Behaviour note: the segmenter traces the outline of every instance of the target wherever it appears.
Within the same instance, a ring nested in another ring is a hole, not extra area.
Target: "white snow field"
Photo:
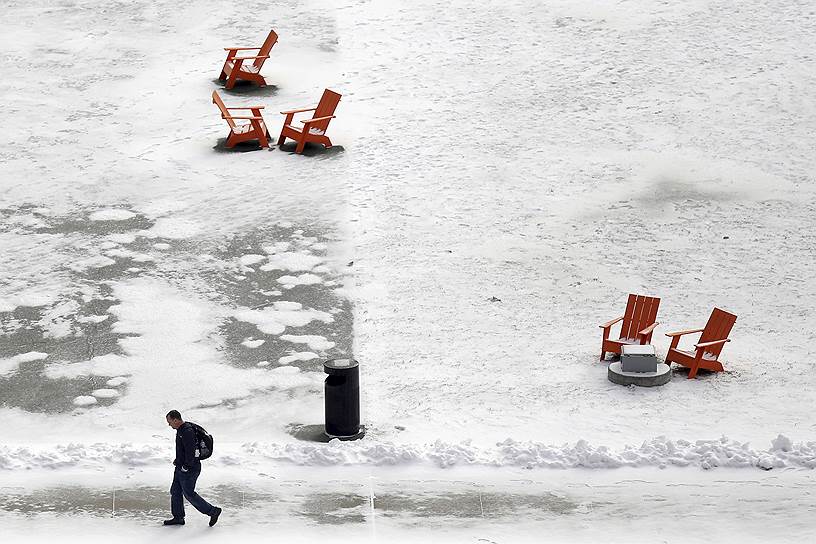
[[[199,541],[542,542],[806,542],[816,539],[816,372],[812,370],[816,337],[816,152],[816,14],[812,2],[587,0],[468,2],[458,0],[293,2],[29,1],[5,1],[0,19],[0,253],[0,532],[8,542]],[[715,305],[739,316],[721,359],[727,372],[688,379],[681,369],[660,389],[635,389],[611,384],[599,359],[600,324],[622,314],[628,292],[662,297],[654,343],[661,358],[669,345],[664,332],[702,326]],[[264,105],[265,120],[276,138],[286,109],[313,105],[327,86],[344,95],[328,131],[333,149],[225,150],[227,127],[210,98],[217,89],[228,106]],[[173,434],[162,418],[173,407],[214,433],[218,445],[198,485],[228,506],[216,529],[194,515],[180,531],[156,526],[167,514]],[[363,441],[324,444],[295,440],[292,428],[323,423],[322,359],[351,354],[361,363]],[[262,70],[270,86],[241,85],[227,92],[217,80],[226,47],[259,45],[271,27],[281,36]]]

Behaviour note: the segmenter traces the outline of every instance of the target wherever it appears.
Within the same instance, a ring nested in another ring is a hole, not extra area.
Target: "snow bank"
[[[90,214],[89,219],[92,221],[121,221],[130,219],[136,216],[136,214],[124,209],[106,209],[94,212]]]
[[[128,363],[127,358],[113,353],[101,355],[86,361],[70,362],[56,362],[46,367],[43,374],[50,379],[73,379],[85,376],[116,376],[122,374],[130,374],[132,370]]]
[[[67,266],[75,272],[82,272],[90,268],[103,268],[115,264],[115,260],[102,255],[96,255],[88,258],[77,260]]]
[[[0,376],[13,372],[23,363],[46,359],[49,355],[45,353],[33,351],[13,356],[13,357],[6,359],[0,359]]]
[[[606,446],[594,446],[583,440],[559,446],[532,442],[521,442],[509,439],[497,444],[495,448],[482,449],[471,445],[469,441],[455,444],[439,441],[423,446],[387,443],[373,444],[334,441],[327,445],[309,445],[297,444],[277,445],[253,443],[244,446],[247,453],[301,465],[349,465],[358,464],[395,465],[413,462],[429,463],[443,468],[460,465],[480,465],[500,467],[543,468],[593,468],[695,466],[705,469],[720,467],[738,468],[755,467],[764,469],[794,467],[816,469],[816,442],[793,444],[781,434],[767,451],[752,450],[747,444],[733,441],[725,438],[692,442],[658,437],[639,446],[627,446],[617,452]]]
[[[248,309],[237,310],[233,315],[237,320],[253,324],[264,334],[277,335],[283,333],[287,327],[302,327],[314,321],[329,323],[333,322],[333,317],[328,313],[312,309],[303,309],[301,304],[288,301],[277,301],[270,307],[258,310]]]
[[[81,317],[77,317],[76,320],[79,323],[86,324],[90,323],[97,324],[105,321],[109,319],[111,315],[90,315]]]
[[[298,276],[293,276],[287,275],[279,277],[277,281],[281,284],[284,289],[290,289],[299,285],[309,285],[320,284],[324,281],[320,277],[314,274],[305,273]]]
[[[509,439],[499,444],[496,464],[500,466],[512,465],[525,467],[572,468],[576,467],[601,468],[656,466],[663,468],[670,466],[698,466],[704,469],[719,467],[741,468],[746,467],[757,467],[767,470],[774,468],[795,467],[816,468],[816,442],[801,443],[794,446],[788,438],[780,435],[772,443],[772,447],[768,451],[752,450],[747,443],[740,443],[723,437],[718,440],[700,440],[693,442],[682,440],[670,440],[662,436],[645,442],[638,447],[626,446],[619,452],[603,446],[595,447],[581,439],[573,446],[552,447],[536,443],[517,442]]]
[[[191,238],[201,232],[201,225],[191,220],[180,218],[161,218],[149,229],[139,232],[139,234],[148,238],[184,239]]]
[[[296,352],[289,355],[279,358],[278,363],[282,365],[287,365],[293,362],[299,361],[306,362],[318,358],[319,356],[318,354],[311,352]]]
[[[279,339],[294,343],[300,343],[307,344],[312,351],[325,351],[334,347],[335,343],[321,336],[315,335],[281,335]]]
[[[335,440],[327,444],[298,442],[284,444],[255,442],[243,444],[235,450],[224,446],[211,463],[231,464],[261,461],[308,466],[359,465],[391,466],[411,464],[426,464],[443,468],[457,466],[485,466],[536,469],[566,469],[575,468],[608,469],[624,467],[698,467],[706,470],[716,468],[759,468],[765,470],[776,468],[816,469],[816,442],[793,443],[789,438],[779,434],[768,450],[753,450],[748,445],[723,437],[717,440],[702,440],[694,442],[657,437],[638,446],[627,446],[620,450],[614,450],[606,446],[594,446],[584,440],[558,446],[508,439],[490,448],[478,448],[469,442],[451,443],[439,441],[429,444],[397,444],[389,442],[343,442]],[[89,445],[71,444],[45,449],[0,446],[0,469],[15,470],[21,469],[99,466],[103,464],[145,465],[166,463],[172,456],[171,446],[115,445],[98,443]],[[278,368],[277,372],[299,373],[295,367]]]
[[[101,389],[93,390],[92,394],[95,398],[100,399],[110,399],[119,397],[120,395],[119,391],[112,389],[105,388]]]
[[[261,270],[267,271],[276,270],[286,270],[296,272],[306,272],[321,264],[323,260],[319,257],[309,253],[293,252],[273,254],[269,256],[269,262],[261,267]],[[263,248],[266,250],[275,248]]]
[[[47,449],[28,447],[13,448],[0,445],[0,469],[9,470],[31,469],[38,468],[55,469],[71,467],[85,467],[111,463],[138,466],[161,463],[167,463],[173,456],[169,448],[158,448],[146,445],[137,446],[130,444],[107,444],[99,443],[88,445],[71,443]]]
[[[28,290],[6,298],[0,299],[0,311],[5,312],[10,312],[19,307],[38,307],[47,306],[53,303],[57,298],[57,291],[48,292]]]
[[[107,236],[107,239],[118,244],[128,244],[133,243],[136,239],[136,235],[132,233],[115,233]]]
[[[151,256],[143,253],[139,253],[120,248],[105,250],[104,254],[109,257],[114,258],[130,259],[136,262],[149,262],[155,259]]]
[[[240,257],[239,260],[240,264],[244,266],[250,266],[261,262],[266,260],[266,256],[262,255],[254,254],[248,254]]]
[[[258,348],[266,342],[262,339],[247,338],[241,342],[241,346],[242,345],[250,349]]]

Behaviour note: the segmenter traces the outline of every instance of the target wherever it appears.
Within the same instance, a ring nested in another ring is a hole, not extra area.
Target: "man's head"
[[[169,426],[177,430],[184,422],[182,419],[181,414],[176,410],[172,410],[166,414],[166,419]]]

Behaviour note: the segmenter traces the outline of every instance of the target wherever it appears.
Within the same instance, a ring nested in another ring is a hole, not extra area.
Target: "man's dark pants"
[[[185,518],[184,503],[184,497],[188,500],[193,507],[203,514],[210,515],[214,511],[214,507],[195,492],[195,485],[201,471],[192,469],[184,473],[180,468],[176,468],[172,485],[170,489],[171,497],[171,513],[174,518]]]

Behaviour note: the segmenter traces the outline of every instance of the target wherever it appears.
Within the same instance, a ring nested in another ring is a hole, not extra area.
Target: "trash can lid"
[[[358,363],[355,359],[348,358],[342,359],[331,359],[324,362],[324,371],[329,374],[343,374],[347,371],[349,371],[354,368],[358,367]]]

